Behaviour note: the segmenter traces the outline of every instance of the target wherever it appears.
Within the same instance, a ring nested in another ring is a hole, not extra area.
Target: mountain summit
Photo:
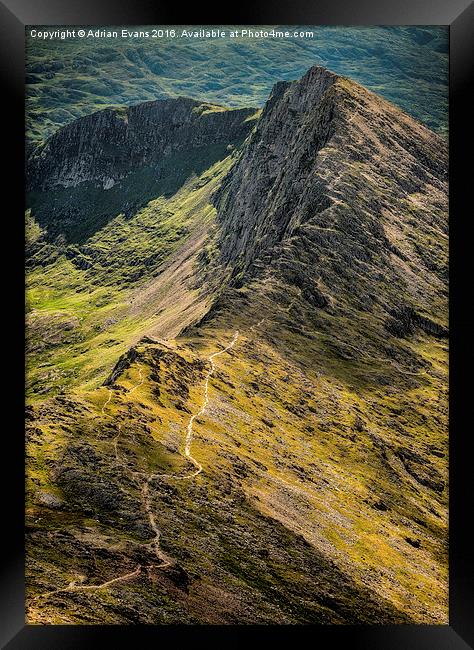
[[[309,296],[314,291],[316,302],[348,299],[354,308],[369,309],[374,303],[391,310],[403,302],[416,303],[434,317],[439,316],[438,301],[443,294],[447,276],[447,258],[443,250],[447,232],[447,148],[442,139],[392,105],[355,83],[316,66],[299,81],[279,83],[275,86],[256,127],[242,149],[241,156],[223,182],[215,201],[222,227],[220,248],[223,262],[231,268],[234,275],[245,273],[247,277],[268,272],[303,284]]]

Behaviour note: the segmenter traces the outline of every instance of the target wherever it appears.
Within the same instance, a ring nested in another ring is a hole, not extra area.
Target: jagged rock
[[[105,386],[112,386],[117,380],[131,365],[137,358],[138,354],[136,348],[132,347],[123,355],[119,359],[115,365],[111,373],[104,383]]]
[[[435,325],[428,316],[437,313],[440,294],[444,299],[446,268],[424,243],[437,230],[444,235],[447,228],[447,149],[445,141],[389,103],[353,82],[315,65],[299,81],[276,83],[255,129],[243,145],[241,157],[231,169],[214,198],[220,224],[221,261],[231,270],[233,286],[241,287],[253,277],[274,276],[298,288],[309,308],[326,309],[334,296],[340,309],[347,305],[352,319],[354,311],[374,311],[378,303],[386,311],[398,307],[401,294],[409,293],[427,315],[415,317],[417,326],[437,336],[445,336],[445,327]],[[406,265],[417,277],[417,290],[407,282]],[[408,220],[410,224],[410,237],[406,238]]]
[[[415,548],[419,548],[421,547],[420,540],[415,540],[409,537],[406,537],[405,539],[409,544]]]
[[[448,330],[430,319],[420,315],[411,307],[406,306],[391,311],[391,317],[386,321],[385,326],[388,331],[395,336],[403,338],[408,336],[414,333],[417,327],[426,333],[434,336],[438,338],[448,338]]]
[[[438,493],[443,492],[446,484],[435,468],[429,461],[418,453],[411,449],[405,447],[395,451],[395,453],[402,462],[406,470],[416,481]]]
[[[60,498],[53,494],[44,491],[40,491],[37,496],[38,501],[40,504],[53,509],[61,509],[63,506],[63,502]]]
[[[177,563],[167,568],[166,573],[170,578],[175,585],[180,589],[182,589],[185,593],[189,593],[189,585],[191,580],[189,575],[187,572],[180,564]]]

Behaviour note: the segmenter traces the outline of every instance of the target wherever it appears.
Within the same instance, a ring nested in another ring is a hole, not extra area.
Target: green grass
[[[39,240],[37,257],[44,255],[49,263],[33,267],[27,277],[28,338],[31,351],[28,358],[28,396],[43,398],[71,386],[89,388],[102,383],[118,358],[153,325],[159,322],[151,304],[143,304],[142,308],[132,309],[132,299],[140,301],[140,287],[146,288],[178,249],[186,250],[187,244],[203,229],[211,226],[215,217],[215,209],[209,202],[211,194],[231,163],[229,157],[211,166],[200,177],[193,176],[174,196],[156,198],[129,218],[119,214],[87,240],[87,244],[65,246],[48,259],[50,245]],[[30,244],[41,236],[41,229],[28,212],[27,223]],[[63,325],[72,321],[73,327],[67,330]],[[174,306],[179,318],[179,300]]]

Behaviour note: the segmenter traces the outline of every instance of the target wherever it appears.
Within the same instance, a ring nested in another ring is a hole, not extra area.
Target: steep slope
[[[121,348],[108,354],[92,378],[81,365],[60,387],[49,375],[36,379],[39,391],[55,386],[48,399],[35,399],[28,409],[28,577],[29,621],[44,623],[445,623],[447,619],[447,263],[446,152],[442,140],[389,104],[354,83],[314,67],[299,82],[277,84],[254,129],[238,149],[169,198],[145,207],[160,222],[162,201],[191,215],[191,233],[201,225],[188,260],[189,240],[180,238],[176,251],[137,283],[126,274],[124,301],[136,289],[135,314],[139,322],[126,325],[134,340],[117,333]],[[80,246],[83,256],[103,248],[96,265],[81,269],[61,257],[46,269],[46,277],[64,287],[67,262],[96,287],[108,281],[99,260],[114,254],[117,239],[142,232],[147,241],[154,241],[138,213],[131,233],[125,221],[110,222]],[[199,306],[182,298],[184,280],[197,292]],[[95,339],[86,339],[78,350],[96,360]],[[113,267],[115,275],[129,261],[122,252]],[[49,317],[47,301],[35,316]],[[56,359],[49,356],[49,372],[54,371]],[[43,294],[36,277],[36,299]],[[73,354],[59,342],[63,355]]]
[[[355,309],[396,308],[403,300],[412,301],[437,315],[446,297],[447,263],[447,150],[443,140],[386,102],[353,83],[315,66],[298,82],[277,84],[255,131],[219,191],[216,202],[222,224],[221,245],[222,259],[240,279],[259,275],[270,266],[272,272],[297,284],[316,306],[337,302],[341,297]]]
[[[56,186],[74,187],[83,182],[90,181],[105,188],[111,187],[136,168],[155,164],[158,171],[162,167],[163,159],[174,152],[229,144],[242,141],[249,131],[249,118],[256,113],[255,109],[228,110],[221,106],[203,103],[186,98],[148,102],[120,109],[106,109],[75,121],[56,132],[44,145],[36,148],[29,160],[29,184],[36,189],[50,189]]]
[[[40,228],[31,213],[27,213],[27,296],[28,394],[33,400],[76,387],[99,386],[105,379],[116,359],[147,332],[162,337],[175,337],[186,325],[199,320],[208,310],[213,297],[207,286],[200,283],[198,278],[199,258],[215,222],[215,209],[210,202],[212,196],[232,162],[232,155],[215,164],[198,177],[192,177],[171,197],[158,196],[129,217],[118,214],[79,246],[68,244],[59,238],[52,240],[47,230]]]

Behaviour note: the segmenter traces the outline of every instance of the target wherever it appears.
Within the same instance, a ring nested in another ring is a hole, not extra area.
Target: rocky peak
[[[215,201],[221,215],[225,237],[223,249],[223,258],[226,263],[241,256],[247,265],[262,252],[280,240],[293,214],[311,168],[315,166],[317,154],[334,133],[334,101],[329,92],[338,77],[320,67],[312,67],[299,82],[279,82],[274,87],[253,135],[245,147],[238,165],[231,171]]]
[[[391,308],[396,306],[395,288],[405,296],[406,302],[428,303],[441,288],[446,279],[446,267],[440,255],[434,253],[436,238],[445,236],[447,225],[447,150],[443,140],[394,106],[351,81],[315,65],[299,81],[279,83],[275,86],[256,128],[244,145],[238,163],[231,169],[215,199],[220,221],[222,260],[239,279],[264,272],[277,273],[306,291],[308,285],[314,284],[312,293],[355,302],[358,308],[370,306],[374,295],[382,294]]]

